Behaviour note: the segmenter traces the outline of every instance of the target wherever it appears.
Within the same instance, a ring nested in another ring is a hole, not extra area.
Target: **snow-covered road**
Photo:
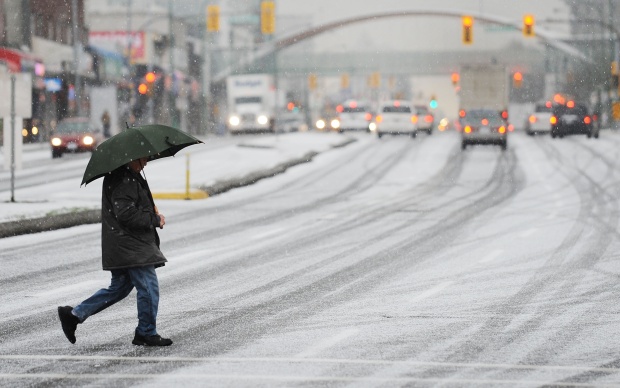
[[[158,330],[176,342],[167,349],[140,348],[130,345],[136,321],[135,298],[130,297],[79,325],[75,346],[65,340],[56,315],[57,305],[75,304],[107,284],[108,274],[100,270],[100,225],[88,225],[58,231],[0,239],[0,290],[4,302],[0,306],[0,385],[5,386],[260,386],[541,386],[619,386],[620,371],[616,340],[620,335],[618,235],[619,133],[603,130],[600,139],[532,137],[514,133],[505,152],[496,147],[471,147],[462,153],[457,133],[437,133],[432,136],[375,138],[363,133],[351,134],[357,141],[339,149],[326,146],[311,163],[301,164],[280,175],[203,201],[168,201],[159,206],[169,221],[159,235],[169,263],[159,270],[161,296]],[[176,161],[148,164],[146,174],[155,190],[171,182],[162,179],[174,163],[185,164],[183,157]],[[191,162],[198,171],[226,167]],[[99,188],[86,187],[94,193],[79,198],[98,200]],[[231,157],[231,163],[239,163],[240,154]]]

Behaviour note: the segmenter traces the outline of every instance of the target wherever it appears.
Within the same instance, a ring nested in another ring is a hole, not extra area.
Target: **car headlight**
[[[51,144],[54,146],[60,146],[62,144],[62,140],[61,139],[57,137],[53,137],[51,140]]]
[[[375,130],[376,132],[377,125],[376,127],[376,123],[372,122],[369,125],[369,130],[374,132]]]
[[[232,126],[236,126],[240,124],[240,118],[237,116],[231,116],[229,119],[229,124]]]
[[[325,127],[325,121],[321,119],[317,121],[316,124],[315,123],[317,129],[324,129]]]
[[[259,115],[261,116],[258,116],[257,121],[260,125],[264,125],[268,123],[269,120],[267,116],[263,115]]]
[[[83,144],[86,145],[91,145],[95,142],[94,141],[93,137],[89,136],[85,136],[82,140]]]
[[[340,126],[340,121],[337,119],[333,119],[331,122],[331,127],[335,129],[338,129]]]

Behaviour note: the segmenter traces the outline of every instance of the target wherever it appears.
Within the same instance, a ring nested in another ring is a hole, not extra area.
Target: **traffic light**
[[[436,109],[438,107],[438,103],[436,98],[435,95],[432,95],[429,103],[429,107],[432,109]]]
[[[535,36],[534,29],[534,24],[535,20],[533,15],[531,14],[525,14],[523,18],[523,35],[526,37],[531,37]]]
[[[515,72],[513,75],[513,86],[516,88],[521,88],[523,79],[523,76],[521,72]]]
[[[317,81],[317,76],[314,74],[310,74],[308,78],[308,85],[310,90],[315,90],[317,87],[318,82]]]
[[[261,4],[261,32],[264,34],[273,34],[275,31],[275,5],[273,1],[263,1]]]
[[[206,22],[207,26],[207,32],[218,32],[220,28],[220,9],[218,5],[207,5],[207,18]]]
[[[345,73],[341,75],[341,89],[348,89],[350,85],[350,81],[349,76],[347,73]]]
[[[459,73],[455,72],[451,74],[451,79],[453,86],[457,86],[458,82],[459,84],[460,77]]]
[[[467,16],[462,16],[462,42],[465,44],[472,44],[473,42],[473,28],[474,20],[472,16],[469,16],[465,15]]]
[[[381,76],[379,72],[375,72],[371,74],[368,80],[368,83],[370,87],[375,88],[379,88],[381,83]]]
[[[154,84],[157,78],[155,73],[151,71],[151,72],[146,73],[144,77],[144,82],[141,82],[138,86],[138,92],[139,94],[149,96],[149,97],[153,95],[154,91]]]

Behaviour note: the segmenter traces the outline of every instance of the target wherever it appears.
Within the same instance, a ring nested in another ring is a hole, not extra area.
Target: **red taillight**
[[[508,112],[505,110],[501,112],[501,115],[504,120],[507,120],[508,118]]]
[[[567,102],[566,105],[569,108],[574,108],[575,106],[575,102],[571,100]]]
[[[365,118],[367,121],[371,121],[372,119],[372,115],[371,113],[367,113],[365,114]]]
[[[592,120],[591,119],[589,116],[585,116],[584,119],[584,123],[586,124],[590,124]]]
[[[536,116],[532,115],[529,118],[529,122],[533,124],[534,122],[535,124],[537,120]]]
[[[554,125],[557,123],[557,118],[555,116],[551,116],[550,119],[550,123]]]
[[[432,115],[426,115],[425,118],[425,122],[428,123],[429,123],[433,122],[433,118],[434,119]]]
[[[513,124],[509,124],[508,126],[508,130],[509,132],[513,132],[514,130],[514,126]]]
[[[342,113],[344,109],[344,108],[342,105],[338,105],[336,108],[336,110],[338,113]]]
[[[460,110],[459,113],[459,117],[463,118],[467,115],[466,114],[465,110]]]
[[[597,120],[598,122],[598,114],[597,116],[596,114],[592,116],[592,120],[596,122]]]
[[[484,126],[487,126],[489,123],[488,119],[485,118],[481,120],[481,124]]]

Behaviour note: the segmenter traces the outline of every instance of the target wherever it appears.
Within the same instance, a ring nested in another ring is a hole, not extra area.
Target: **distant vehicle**
[[[396,135],[401,134],[408,135],[415,139],[417,130],[417,124],[414,110],[412,105],[406,101],[400,100],[395,100],[382,104],[376,115],[371,129],[376,132],[379,139],[385,134],[391,134]]]
[[[499,144],[504,151],[507,146],[507,133],[511,127],[507,122],[508,118],[507,110],[508,104],[508,74],[505,66],[492,64],[476,64],[462,67],[460,73],[460,95],[459,126],[461,130],[462,142],[461,149],[466,149],[467,145],[476,144]]]
[[[528,118],[525,124],[525,131],[528,135],[532,136],[538,133],[547,133],[551,132],[551,124],[550,120],[552,115],[552,101],[547,101],[545,102],[540,102],[535,104],[534,110]]]
[[[415,105],[415,111],[417,118],[418,132],[424,131],[429,135],[431,135],[433,131],[434,125],[434,116],[427,106],[423,105]]]
[[[586,105],[581,103],[577,103],[573,100],[569,100],[564,104],[558,104],[553,106],[551,120],[551,135],[554,139],[556,136],[561,138],[566,135],[577,134],[585,134],[588,138],[592,137],[599,138],[599,128],[593,124],[593,118]]]
[[[337,107],[339,125],[338,131],[342,133],[346,131],[369,131],[369,125],[372,120],[372,114],[368,103],[356,101],[357,100],[348,100]]]
[[[308,127],[306,123],[306,120],[303,112],[286,110],[279,114],[276,120],[276,132],[286,132],[307,131]]]
[[[273,76],[269,74],[248,74],[231,76],[227,77],[227,104],[228,114],[227,127],[229,132],[233,134],[244,132],[275,132],[275,126],[276,98]]]
[[[508,132],[507,125],[500,111],[483,109],[467,111],[465,115],[461,116],[460,121],[462,140],[461,148],[464,150],[469,145],[484,144],[499,145],[504,151],[507,147],[507,134]]]
[[[100,128],[94,128],[88,117],[77,117],[75,118],[67,118],[60,121],[52,133],[50,141],[52,148],[52,158],[60,158],[64,153],[86,152],[95,150],[98,145],[104,140]]]

